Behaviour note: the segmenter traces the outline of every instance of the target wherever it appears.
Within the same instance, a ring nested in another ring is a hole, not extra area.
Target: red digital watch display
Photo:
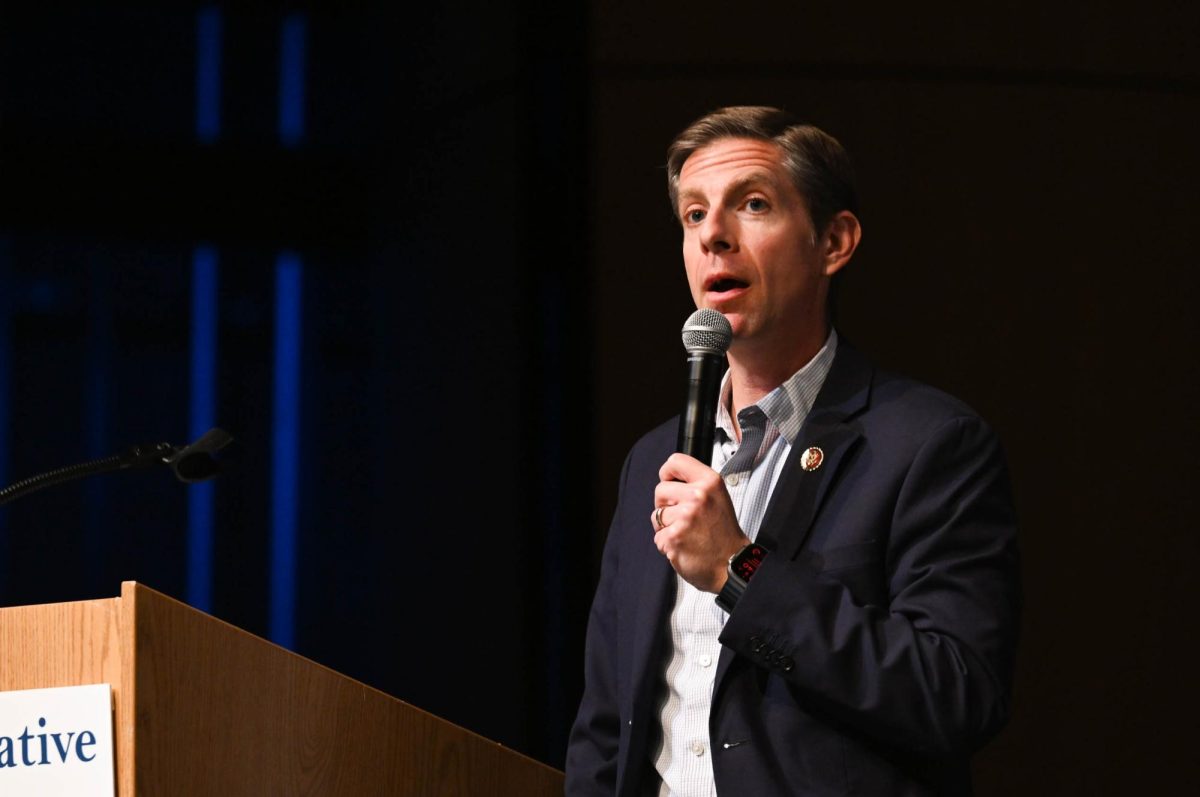
[[[727,613],[731,613],[745,590],[749,582],[763,561],[769,550],[763,547],[751,542],[729,558],[727,570],[728,577],[724,586],[715,599],[718,606]]]
[[[742,549],[733,559],[730,563],[730,569],[745,581],[749,582],[756,571],[761,564],[767,552],[765,548],[754,544],[750,544]]]

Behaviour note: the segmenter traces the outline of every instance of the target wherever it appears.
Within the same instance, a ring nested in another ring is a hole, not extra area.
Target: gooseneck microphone
[[[682,329],[683,344],[688,356],[687,397],[678,432],[677,451],[696,458],[706,465],[711,463],[714,442],[715,422],[721,380],[726,366],[725,356],[733,337],[732,328],[724,315],[712,309],[704,308],[696,311],[687,319]]]
[[[180,481],[187,482],[203,481],[218,475],[221,465],[212,455],[232,442],[232,437],[223,430],[214,427],[189,446],[176,446],[166,443],[133,446],[116,455],[56,470],[27,479],[0,490],[0,505],[6,504],[34,491],[98,474],[134,468],[162,465],[170,467]]]

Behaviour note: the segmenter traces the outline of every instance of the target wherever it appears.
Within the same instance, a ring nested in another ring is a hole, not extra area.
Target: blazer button
[[[780,663],[781,668],[782,672],[787,673],[791,671],[794,667],[794,661],[789,657],[784,657]]]

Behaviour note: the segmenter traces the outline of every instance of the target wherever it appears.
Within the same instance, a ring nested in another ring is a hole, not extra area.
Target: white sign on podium
[[[115,797],[112,697],[110,684],[0,692],[0,795],[12,797]]]

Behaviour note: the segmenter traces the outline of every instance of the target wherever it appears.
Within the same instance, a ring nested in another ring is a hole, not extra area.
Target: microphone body
[[[677,441],[677,451],[693,457],[707,465],[711,463],[715,432],[715,420],[721,381],[725,368],[725,354],[732,341],[732,329],[727,319],[720,313],[711,309],[700,309],[691,315],[683,325],[682,338],[688,357],[687,394],[684,411],[681,416]]]
[[[677,441],[677,451],[693,457],[707,465],[711,463],[715,433],[715,421],[721,381],[725,367],[725,356],[703,351],[704,353],[688,354],[687,392],[684,412],[681,416]]]

